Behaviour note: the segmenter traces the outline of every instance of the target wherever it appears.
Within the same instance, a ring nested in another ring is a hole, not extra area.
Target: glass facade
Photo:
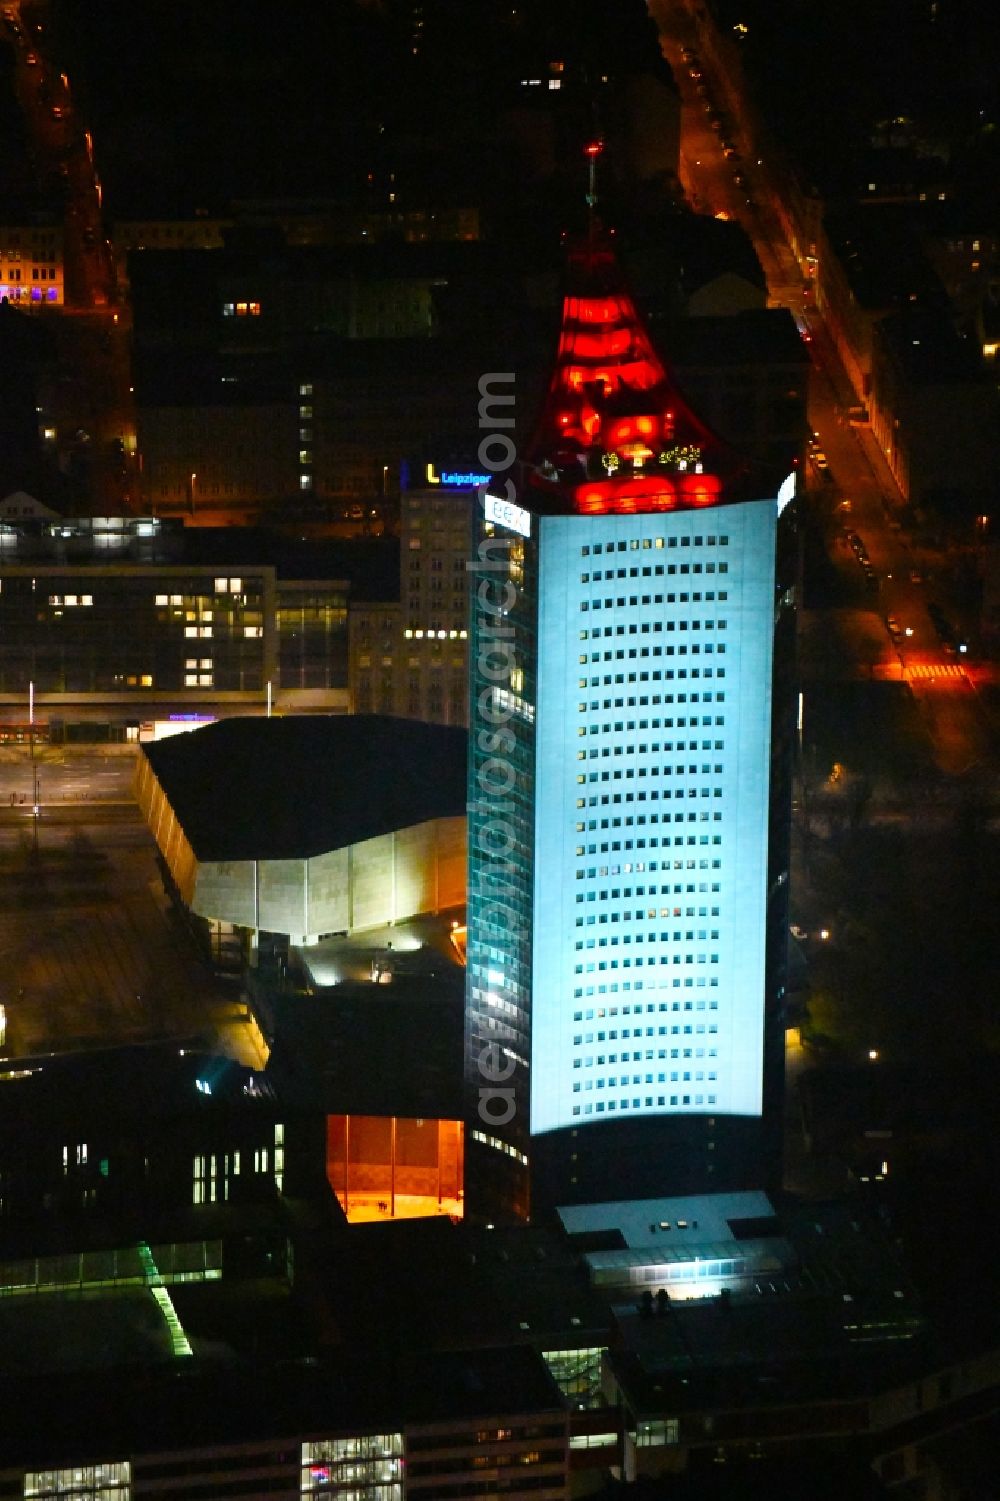
[[[303,1443],[301,1458],[301,1492],[303,1496],[326,1495],[338,1497],[345,1501],[403,1501],[403,1438],[401,1432],[314,1440]]]
[[[468,823],[466,1070],[469,1118],[475,1123],[469,1155],[485,1200],[501,1204],[515,1214],[528,1213],[532,920],[534,878],[536,605],[537,553],[533,538],[506,534],[485,522],[472,570],[472,608],[470,638],[470,725]]]
[[[299,586],[281,583],[277,590],[278,656],[280,685],[284,689],[326,689],[344,687],[347,682],[347,590],[343,585],[326,589],[314,584]]]
[[[562,1393],[576,1410],[601,1408],[607,1405],[601,1382],[603,1356],[606,1352],[606,1347],[585,1347],[574,1349],[543,1352],[543,1359]]]
[[[70,1498],[74,1501],[127,1501],[131,1496],[131,1466],[127,1461],[80,1466],[30,1473],[25,1476],[23,1494],[25,1498]]]

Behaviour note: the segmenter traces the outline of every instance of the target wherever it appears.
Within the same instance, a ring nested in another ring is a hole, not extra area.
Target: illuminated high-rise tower
[[[548,395],[527,452],[484,493],[471,638],[469,886],[466,1063],[470,1094],[469,1209],[523,1214],[536,1203],[767,1185],[773,1179],[780,1143],[783,978],[787,923],[792,597],[781,577],[776,476],[756,476],[691,412],[651,343],[607,246],[592,240],[570,258],[561,336]]]

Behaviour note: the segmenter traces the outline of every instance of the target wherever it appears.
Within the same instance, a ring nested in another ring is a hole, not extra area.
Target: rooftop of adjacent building
[[[995,384],[993,376],[984,365],[977,342],[958,333],[952,320],[943,312],[929,311],[916,307],[907,307],[880,321],[877,330],[877,338],[892,360],[905,374],[911,388],[939,388],[951,385],[988,387]]]
[[[271,527],[216,527],[186,526],[182,518],[121,515],[111,517],[71,514],[47,494],[44,502],[32,491],[17,489],[5,495],[0,503],[0,550],[15,570],[19,559],[36,571],[40,566],[94,568],[111,573],[123,566],[161,564],[170,567],[235,568],[274,567],[279,582],[316,581],[335,588],[339,583],[355,601],[390,599],[399,595],[399,539],[395,536],[340,538],[305,538]]]
[[[561,1207],[556,1211],[565,1231],[579,1246],[596,1236],[615,1236],[619,1245],[632,1249],[654,1246],[662,1248],[666,1238],[692,1248],[703,1242],[737,1241],[746,1231],[748,1224],[765,1227],[751,1232],[757,1235],[777,1229],[775,1211],[767,1195],[762,1190],[690,1196],[684,1198],[636,1199]]]
[[[464,915],[461,911],[426,915],[389,927],[328,939],[290,954],[290,969],[302,969],[307,988],[258,981],[274,1037],[264,1079],[282,1106],[345,1114],[461,1120],[463,1114],[462,1075],[464,1011],[464,971],[461,953],[452,940]]]
[[[225,1360],[222,1348],[211,1358],[166,1359],[102,1371],[99,1384],[89,1371],[1,1381],[0,1436],[5,1463],[56,1465],[61,1457],[78,1464],[84,1454],[106,1461],[122,1454],[157,1456],[212,1445],[373,1433],[502,1417],[552,1417],[561,1428],[564,1411],[558,1390],[538,1356],[528,1348],[377,1353],[370,1344],[323,1354],[294,1354],[277,1362],[266,1357]]]
[[[921,251],[908,207],[893,205],[868,205],[829,213],[824,220],[825,229],[842,267],[851,291],[861,307],[874,313],[916,302],[927,307],[945,308],[946,299],[940,281]]]
[[[231,718],[141,749],[199,861],[281,860],[310,858],[438,818],[465,817],[467,735],[465,730],[378,715]]]
[[[794,367],[806,380],[809,369],[809,355],[790,311],[782,308],[744,310],[737,314],[676,319],[664,324],[654,324],[654,332],[671,349],[675,365],[684,369],[758,367],[768,370],[775,366]]]

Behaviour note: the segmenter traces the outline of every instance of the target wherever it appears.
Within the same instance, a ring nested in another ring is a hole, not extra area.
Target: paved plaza
[[[237,982],[212,975],[188,929],[165,896],[156,865],[156,848],[121,777],[79,800],[41,801],[37,820],[30,804],[0,802],[0,1001],[7,1015],[6,1058],[32,1056],[49,1052],[165,1038],[192,1039],[258,1067],[263,1060],[245,1017]],[[8,762],[3,765],[0,782],[23,780],[25,769]]]

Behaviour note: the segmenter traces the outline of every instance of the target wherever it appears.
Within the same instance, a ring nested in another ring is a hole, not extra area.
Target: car
[[[684,61],[688,63],[693,63],[698,61],[698,54],[695,49],[688,46],[681,47],[681,55]]]
[[[818,470],[823,471],[828,470],[828,461],[824,451],[817,448],[812,455],[812,461]],[[802,332],[802,337],[805,342],[811,342],[811,336],[807,330]]]
[[[853,507],[851,499],[843,499],[839,504],[838,509],[847,514],[851,514]]]
[[[716,134],[720,135],[724,132],[725,126],[724,117],[716,115],[715,119],[710,117],[710,124],[711,128]]]
[[[891,614],[886,617],[886,623],[889,633],[894,640],[898,640],[902,635],[902,629],[897,618]]]
[[[914,584],[919,584],[923,582],[923,576],[918,569],[911,569],[909,574],[910,582]]]
[[[723,139],[721,143],[723,154],[727,159],[736,159],[738,156],[737,148],[733,142],[727,139]]]
[[[30,50],[25,57],[25,62],[27,66],[37,66],[39,60],[37,54]]]
[[[699,80],[703,78],[702,70],[697,65],[693,65],[688,67],[688,76],[694,80]]]
[[[733,181],[736,186],[746,186],[746,180],[745,176],[742,172],[738,171],[734,173]]]
[[[53,105],[51,109],[51,115],[53,120],[60,121],[64,118],[64,110],[62,106],[58,105]]]

